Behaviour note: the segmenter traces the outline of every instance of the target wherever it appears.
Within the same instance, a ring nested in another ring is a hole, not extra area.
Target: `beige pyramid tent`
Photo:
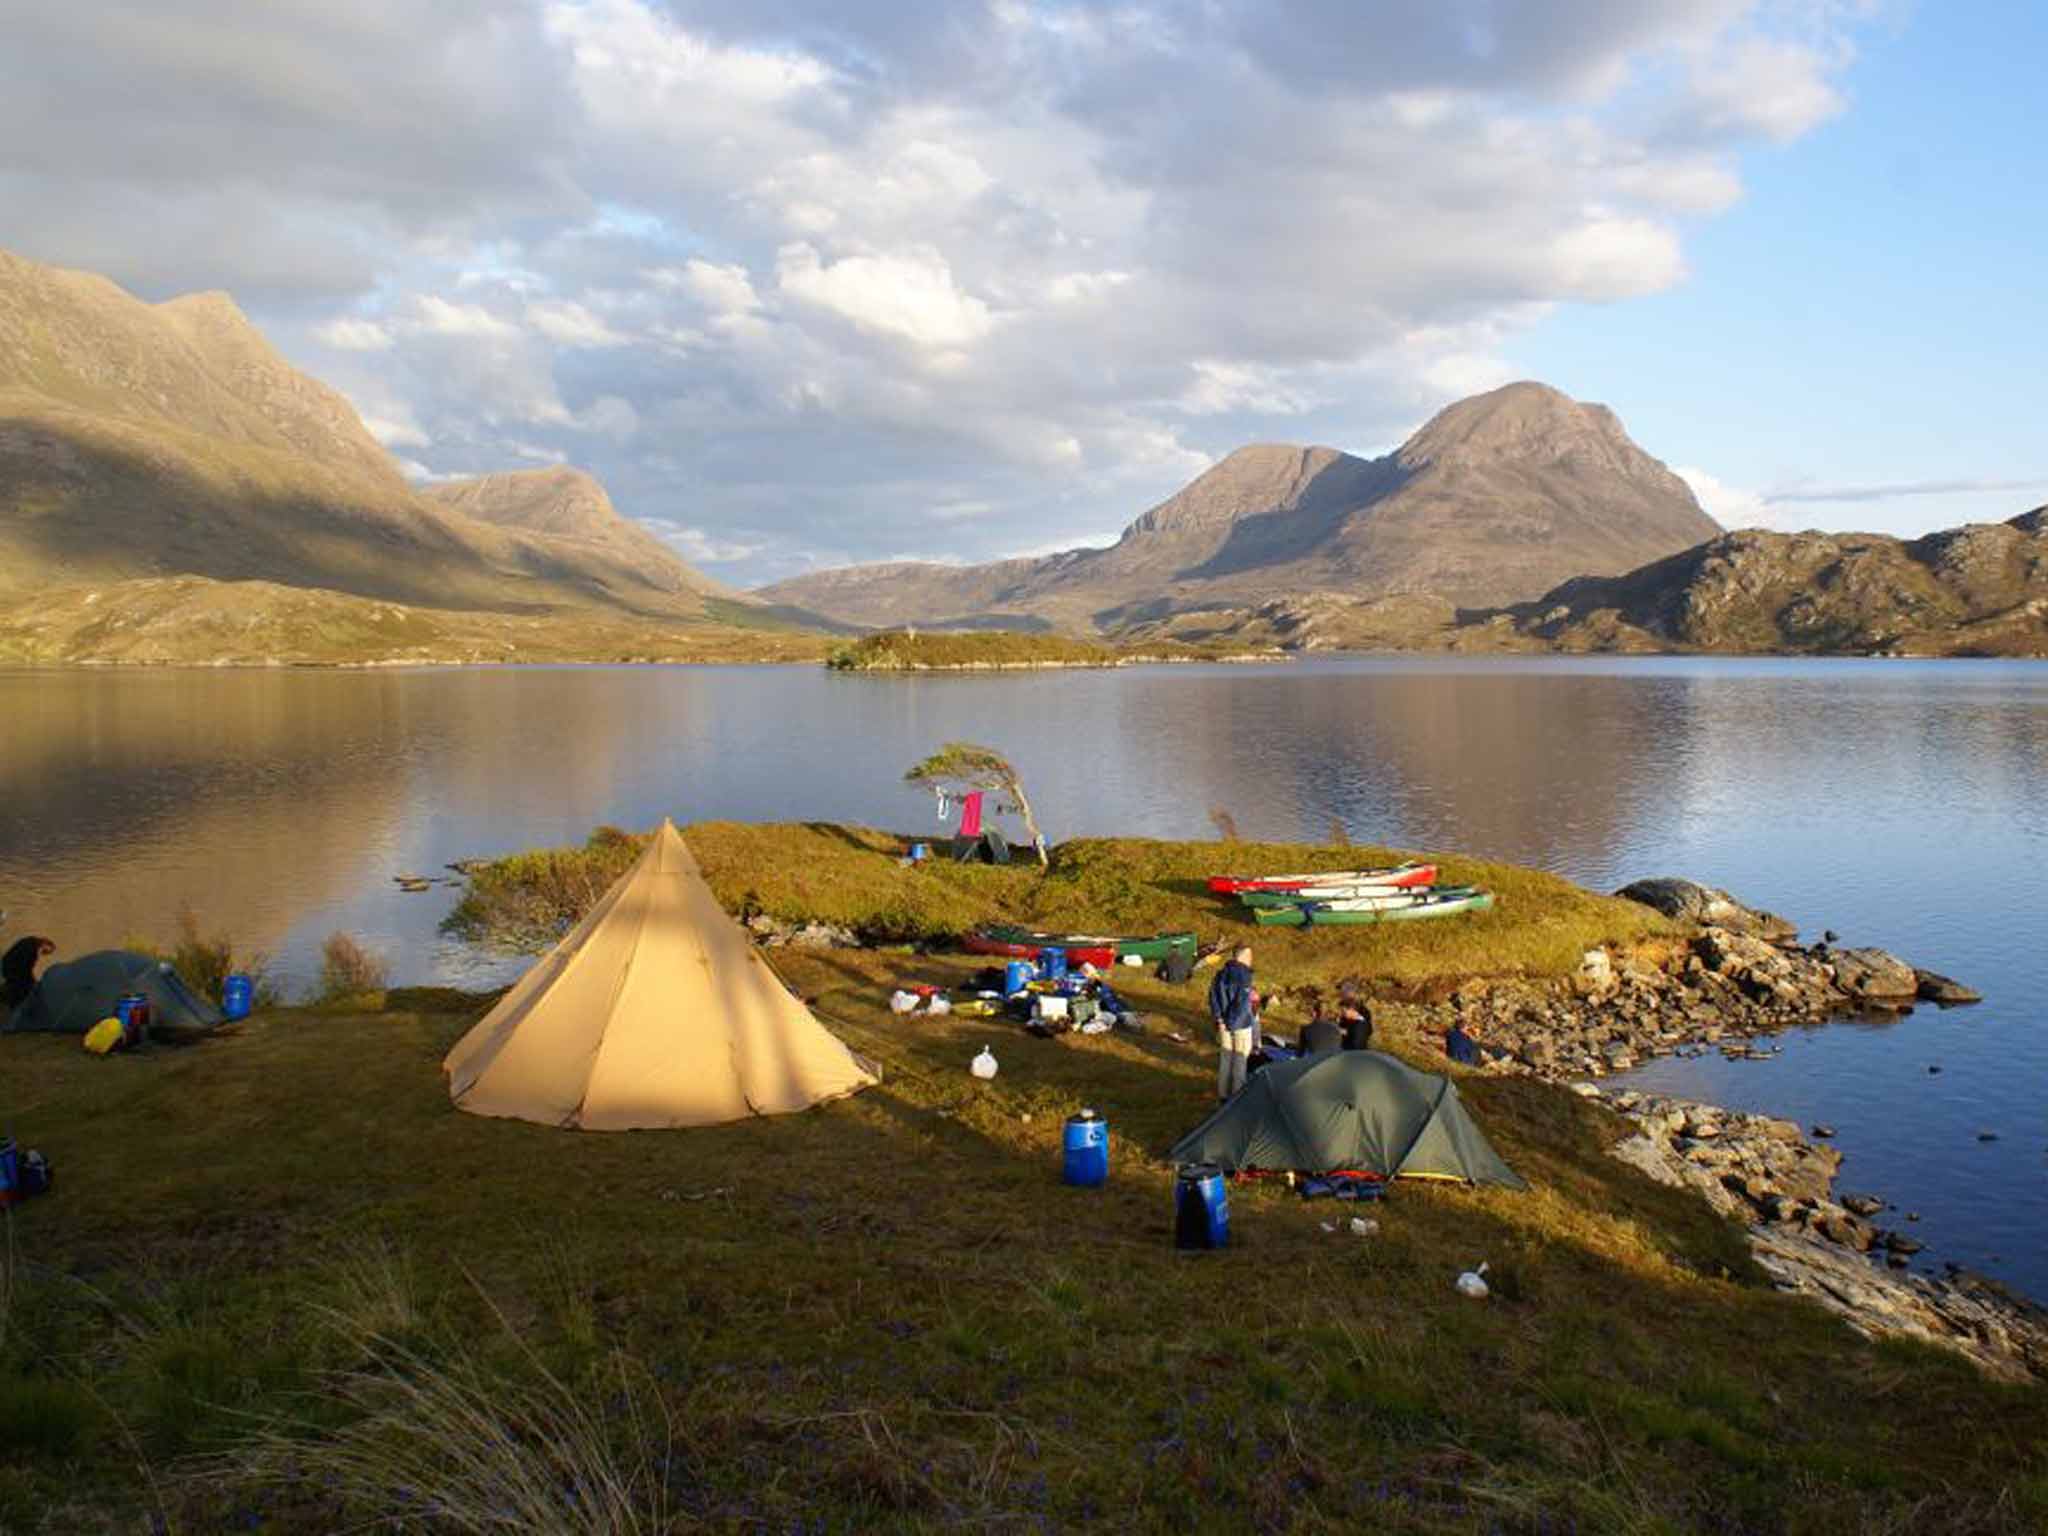
[[[678,831],[665,819],[643,856],[451,1051],[444,1062],[454,1103],[470,1112],[594,1130],[695,1126],[800,1110],[873,1084],[879,1078],[790,994],[714,896]]]

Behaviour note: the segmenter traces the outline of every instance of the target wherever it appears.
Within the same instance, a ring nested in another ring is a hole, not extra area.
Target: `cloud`
[[[1702,468],[1673,466],[1673,470],[1691,489],[1703,509],[1727,530],[1754,528],[1782,529],[1790,525],[1772,511],[1770,499],[1762,494],[1726,484]]]
[[[521,335],[518,326],[491,313],[481,305],[455,303],[431,294],[419,296],[416,302],[417,313],[416,328],[434,335],[491,339],[510,339]]]
[[[944,349],[968,345],[986,336],[994,323],[986,303],[960,291],[944,258],[930,246],[890,255],[851,255],[828,265],[808,243],[798,242],[782,247],[777,256],[777,291],[839,316],[866,332],[898,337],[925,348]]]
[[[1813,503],[1868,503],[1929,496],[2001,493],[2028,493],[2048,488],[2048,475],[2030,478],[2014,479],[1962,478],[1867,485],[1800,487],[1770,493],[1763,499],[1770,505]]]
[[[190,287],[229,287],[289,356],[334,382],[429,472],[486,470],[536,451],[588,464],[637,516],[665,520],[745,580],[801,569],[819,552],[960,559],[1099,536],[1246,439],[1296,434],[1363,449],[1386,447],[1446,400],[1519,373],[1503,361],[1527,327],[1566,304],[1627,302],[1683,281],[1690,225],[1740,198],[1742,151],[1793,139],[1843,109],[1862,0],[1388,0],[1365,22],[1352,0],[1250,0],[1226,6],[1095,0],[373,0],[340,7],[219,0],[69,0],[12,17],[0,65],[0,203],[25,254],[101,270],[152,298]]]
[[[326,345],[343,351],[377,352],[389,350],[394,343],[389,330],[379,322],[342,317],[315,328],[314,335]]]
[[[629,345],[631,338],[617,331],[581,303],[564,300],[549,300],[528,305],[524,314],[527,323],[548,339],[566,347],[579,348],[607,348]]]

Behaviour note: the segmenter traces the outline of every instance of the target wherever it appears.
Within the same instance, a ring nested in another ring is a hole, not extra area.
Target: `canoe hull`
[[[1405,905],[1437,896],[1470,894],[1476,888],[1464,886],[1441,887],[1398,888],[1398,889],[1345,887],[1325,888],[1306,888],[1297,892],[1250,891],[1240,893],[1238,899],[1245,906],[1255,908],[1298,906],[1304,903],[1355,902],[1384,907]]]
[[[1300,902],[1282,906],[1263,906],[1250,909],[1255,922],[1262,926],[1357,925],[1436,918],[1490,910],[1495,900],[1490,892],[1476,890],[1444,900],[1423,899],[1399,906],[1345,908],[1328,903]]]
[[[1208,881],[1209,890],[1218,894],[1234,894],[1252,890],[1285,891],[1310,886],[1353,885],[1410,888],[1434,884],[1438,873],[1436,865],[1424,863],[1409,863],[1398,866],[1378,869],[1328,871],[1276,876],[1211,876]]]

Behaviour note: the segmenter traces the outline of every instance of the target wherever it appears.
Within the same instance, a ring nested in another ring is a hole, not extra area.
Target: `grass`
[[[1052,930],[1136,933],[1195,930],[1205,944],[1251,942],[1269,988],[1361,981],[1383,996],[1446,988],[1479,975],[1566,976],[1592,946],[1653,940],[1674,932],[1668,922],[1635,903],[1600,896],[1540,870],[1452,855],[1435,855],[1443,882],[1484,884],[1499,896],[1495,911],[1445,921],[1352,928],[1260,929],[1236,900],[1210,894],[1205,880],[1215,873],[1348,868],[1399,861],[1407,851],[1363,845],[1214,844],[1133,839],[1082,839],[1056,845],[1048,874],[1031,865],[961,865],[939,858],[909,869],[896,862],[909,837],[837,824],[700,823],[686,833],[714,891],[731,912],[840,924],[881,942],[944,941],[989,920],[1019,922]],[[606,828],[584,848],[520,854],[480,868],[449,922],[459,936],[532,950],[553,941],[633,859],[639,843],[629,835]]]
[[[50,1037],[0,1038],[20,1137],[56,1156],[59,1189],[8,1217],[17,1256],[12,1323],[0,1348],[0,1530],[323,1531],[378,1517],[406,1530],[934,1530],[962,1525],[1216,1530],[1982,1532],[2035,1530],[2048,1477],[2048,1395],[1987,1382],[1959,1360],[1918,1347],[1867,1345],[1817,1309],[1757,1285],[1740,1234],[1689,1196],[1654,1185],[1601,1153],[1622,1127],[1602,1108],[1527,1079],[1460,1078],[1475,1116],[1531,1193],[1398,1185],[1371,1240],[1351,1237],[1332,1208],[1257,1185],[1232,1190],[1233,1249],[1189,1256],[1172,1250],[1168,1146],[1205,1112],[1212,1055],[1198,1038],[1200,991],[1132,974],[1125,987],[1158,1028],[1148,1035],[1034,1040],[998,1020],[894,1018],[885,997],[897,981],[963,982],[968,958],[836,951],[776,955],[784,975],[886,1078],[878,1088],[807,1114],[688,1132],[579,1135],[452,1111],[437,1062],[489,1001],[442,990],[386,993],[382,1011],[264,1011],[233,1038],[102,1061]],[[1111,1117],[1114,1174],[1095,1192],[1058,1183],[1060,1121],[1085,1103]],[[1496,1291],[1484,1305],[1454,1295],[1451,1278],[1483,1257]],[[1424,1058],[1405,1005],[1386,1007],[1380,1028],[1396,1049]],[[984,1044],[1003,1064],[987,1085],[964,1070]]]
[[[1121,665],[1135,662],[1212,660],[1249,649],[1161,641],[1138,646],[1109,644],[1056,634],[1009,631],[920,631],[894,630],[871,634],[835,647],[826,658],[827,667],[840,671],[900,671]]]

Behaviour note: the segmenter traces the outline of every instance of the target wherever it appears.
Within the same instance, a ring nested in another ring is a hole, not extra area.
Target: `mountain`
[[[1029,621],[1115,630],[1204,607],[1256,604],[1303,591],[1332,591],[1352,600],[1426,594],[1460,607],[1496,606],[1530,598],[1575,575],[1620,573],[1720,533],[1680,479],[1634,444],[1611,409],[1577,402],[1546,386],[1525,381],[1460,402],[1439,413],[1394,454],[1367,460],[1330,448],[1264,444],[1239,449],[1129,525],[1113,547],[970,567],[909,563],[821,572],[761,588],[755,595],[863,624]]]
[[[1291,650],[1403,650],[2048,656],[2048,507],[1999,524],[1969,525],[1906,541],[1878,534],[1731,532],[1618,577],[1574,578],[1532,603],[1493,610],[1459,610],[1437,598],[1409,597],[1357,600],[1326,592],[1274,599],[1264,604],[1178,613],[1129,627],[1122,638],[1136,644],[1166,641],[1243,646],[1278,645]]]
[[[442,608],[508,611],[591,606],[659,618],[702,617],[715,587],[616,516],[608,534],[592,516],[565,530],[509,512],[502,521],[470,515],[458,497],[429,497],[414,491],[341,394],[292,368],[225,294],[206,293],[149,305],[97,275],[46,267],[0,251],[0,587],[35,588],[183,575],[313,588]],[[523,505],[526,497],[492,491],[476,497],[489,507]]]
[[[614,582],[627,586],[637,583],[669,594],[693,594],[737,600],[737,593],[694,570],[649,531],[618,513],[600,481],[569,465],[498,473],[435,485],[424,492],[428,499],[452,511],[493,526],[541,536],[555,548],[581,551],[592,566],[611,569]]]
[[[1909,541],[1874,534],[1777,533],[1753,530],[1729,534],[1620,577],[1577,579],[1491,623],[1548,648],[1823,653],[1904,653],[1934,655],[2048,655],[2048,506],[2000,524],[1969,524]]]

